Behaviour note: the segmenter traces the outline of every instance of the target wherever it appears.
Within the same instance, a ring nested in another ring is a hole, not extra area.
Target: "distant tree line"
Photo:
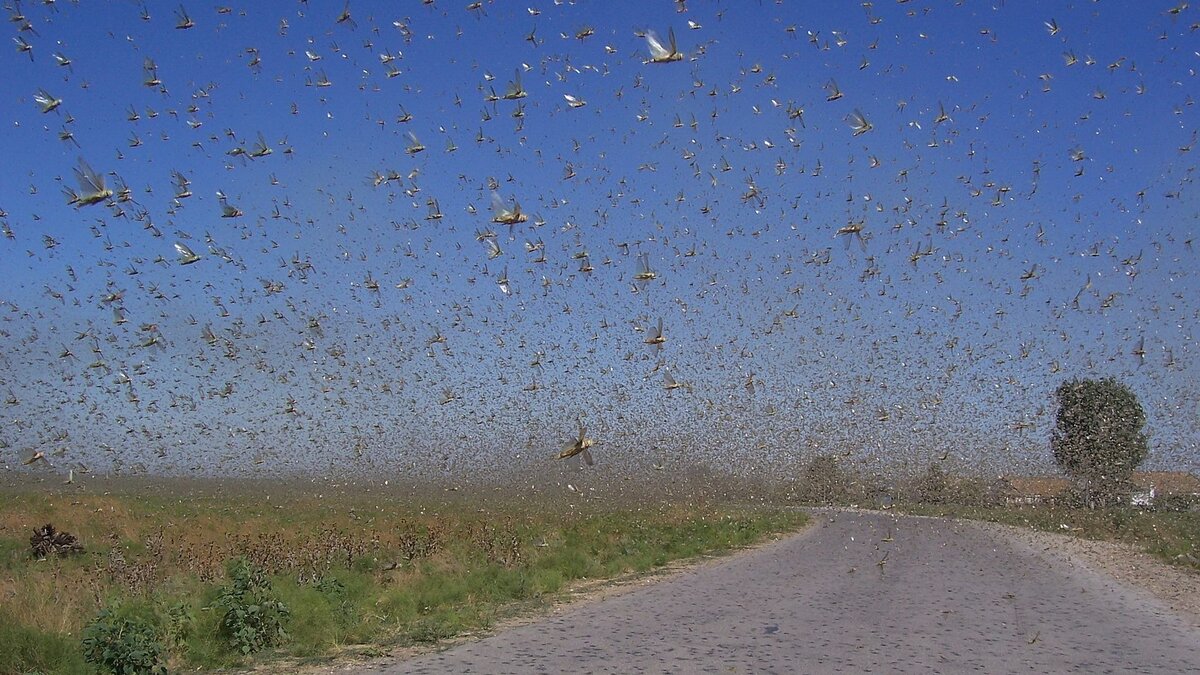
[[[914,475],[896,476],[860,472],[834,455],[817,455],[806,463],[787,494],[789,500],[807,504],[876,507],[896,502],[985,506],[993,501],[989,480],[976,476],[961,476],[944,471],[939,462],[932,463],[924,470]]]
[[[1127,504],[1134,489],[1130,477],[1149,454],[1148,438],[1143,429],[1147,417],[1135,393],[1126,385],[1112,378],[1095,380],[1075,379],[1063,382],[1055,392],[1057,410],[1050,445],[1055,462],[1072,481],[1072,489],[1053,501],[1069,505],[1096,508]],[[1006,495],[997,488],[996,481],[976,476],[962,476],[945,471],[940,462],[934,461],[915,474],[889,477],[857,471],[839,455],[822,454],[811,458],[801,469],[786,492],[787,499],[807,504],[879,506],[883,502],[895,502],[981,506],[1002,505]],[[1165,496],[1158,508],[1169,508],[1177,502]],[[1178,505],[1187,508],[1191,502],[1185,499]]]

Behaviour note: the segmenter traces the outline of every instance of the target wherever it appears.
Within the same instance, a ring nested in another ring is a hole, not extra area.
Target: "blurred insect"
[[[426,149],[413,132],[410,131],[405,133],[409,138],[410,141],[406,149],[406,153],[411,154],[409,155],[420,153]]]
[[[351,16],[349,0],[347,0],[343,9],[336,19],[336,23],[349,25],[348,26],[353,29],[357,29],[357,24]]]
[[[661,349],[663,344],[667,343],[667,339],[663,331],[663,319],[660,317],[655,327],[651,330],[649,335],[644,340],[645,344],[652,345],[657,349]]]
[[[175,199],[185,199],[194,195],[190,189],[190,180],[184,175],[177,171],[172,171],[172,179],[176,186]]]
[[[237,207],[229,203],[227,197],[222,191],[218,191],[217,196],[222,208],[222,218],[239,218],[245,214]]]
[[[947,121],[950,121],[951,119],[949,115],[946,111],[942,102],[939,101],[938,105],[939,109],[938,115],[934,118],[934,124],[937,125]]]
[[[195,253],[186,245],[181,242],[175,242],[174,247],[178,254],[179,258],[179,263],[182,265],[187,265],[198,261],[202,258]]]
[[[175,26],[176,29],[189,29],[194,27],[195,23],[188,14],[186,8],[181,4],[179,8],[176,11],[177,22]]]
[[[668,33],[668,42],[665,48],[653,31],[646,31],[644,36],[650,52],[650,58],[643,63],[647,64],[654,63],[667,63],[683,60],[683,54],[678,51],[674,32],[672,27]]]
[[[837,83],[834,79],[831,79],[826,83],[825,88],[828,92],[827,101],[835,101],[840,99],[844,96]]]
[[[93,170],[84,159],[78,158],[79,166],[73,169],[81,189],[74,201],[75,206],[79,208],[104,202],[110,199],[114,194],[112,190],[107,188],[104,177]]]
[[[13,40],[19,52],[27,54],[32,62],[34,60],[33,53],[33,46],[20,36],[15,36]]]
[[[756,392],[756,382],[760,387],[762,383],[757,380],[755,372],[752,371],[745,377],[743,385],[745,390],[750,396],[754,396]]]
[[[849,114],[846,119],[847,123],[852,127],[854,137],[860,135],[872,130],[873,126],[860,111],[856,109]]]
[[[528,221],[528,216],[521,211],[520,205],[515,199],[511,207],[507,205],[502,197],[497,192],[493,191],[492,196],[492,201],[493,215],[492,222],[503,224],[518,224]]]
[[[503,294],[507,296],[511,294],[510,282],[508,276],[508,269],[506,265],[496,282]]]
[[[440,208],[440,205],[437,199],[431,197],[427,202],[427,206],[428,212],[425,219],[431,221],[439,220],[443,218],[443,214]]]
[[[522,85],[520,69],[517,69],[514,74],[514,78],[509,84],[502,98],[508,100],[518,100],[526,97],[527,93]]]
[[[848,248],[852,239],[856,239],[860,245],[861,250],[866,251],[866,245],[867,241],[863,231],[866,224],[862,221],[853,221],[838,229],[834,236],[841,236],[845,237],[845,247]]]
[[[646,282],[656,279],[658,275],[654,272],[649,263],[649,254],[643,253],[638,256],[638,269],[633,278],[635,281]]]
[[[42,113],[47,113],[56,109],[63,103],[62,99],[56,98],[44,89],[39,89],[34,96],[34,100],[39,104]]]
[[[148,87],[162,87],[162,82],[158,75],[158,69],[156,64],[151,58],[146,57],[143,64],[143,68],[145,76],[143,84]]]
[[[577,437],[566,443],[563,449],[558,455],[558,459],[567,459],[581,454],[585,463],[589,466],[595,465],[590,449],[595,443],[594,439],[586,436],[586,430],[580,419],[578,422],[578,433]]]
[[[663,384],[664,391],[673,391],[677,389],[687,389],[690,391],[691,387],[687,384],[678,382],[669,371],[664,371]]]
[[[260,158],[272,154],[273,150],[267,143],[262,133],[260,131],[256,143],[248,153],[248,156],[252,158]]]

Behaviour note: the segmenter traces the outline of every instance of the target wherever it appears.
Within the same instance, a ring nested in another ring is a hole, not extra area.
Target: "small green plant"
[[[166,623],[163,636],[164,640],[173,650],[186,651],[188,638],[191,636],[194,619],[190,605],[186,602],[179,602],[167,608],[166,615]]]
[[[335,577],[329,576],[323,576],[313,583],[314,588],[334,602],[341,603],[345,601],[347,593],[345,585]]]
[[[333,576],[324,576],[312,584],[314,589],[318,591],[326,600],[333,612],[344,620],[354,614],[354,604],[350,596],[349,590],[343,582]]]
[[[92,623],[84,629],[82,644],[86,661],[98,667],[101,671],[127,675],[141,674],[158,675],[167,673],[164,650],[154,625],[144,618],[125,615],[120,612],[119,605],[103,608]]]
[[[251,565],[245,558],[238,557],[230,561],[227,568],[230,585],[224,588],[214,604],[218,607],[225,609],[220,628],[222,635],[230,645],[244,655],[254,653],[284,640],[287,636],[283,625],[289,616],[289,608],[275,596],[269,579],[264,571]]]

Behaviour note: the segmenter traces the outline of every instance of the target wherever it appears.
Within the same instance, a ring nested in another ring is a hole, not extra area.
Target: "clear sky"
[[[8,279],[0,295],[0,464],[29,472],[369,472],[375,475],[447,475],[504,467],[536,481],[579,468],[550,460],[584,420],[599,464],[619,473],[705,464],[774,476],[817,452],[845,453],[869,466],[922,466],[941,457],[962,471],[1044,470],[1055,389],[1066,377],[1118,376],[1135,388],[1148,412],[1153,467],[1199,470],[1196,249],[1200,203],[1195,186],[1200,10],[1167,2],[484,2],[475,10],[460,2],[77,3],[12,3],[3,68],[0,268]],[[67,203],[81,159],[102,175],[113,197],[88,206]],[[675,36],[680,59],[651,64],[645,30]],[[524,223],[493,223],[492,192],[528,216]],[[643,253],[656,278],[635,280]],[[519,72],[523,98],[503,98]],[[40,449],[52,465],[20,463]],[[647,344],[660,318],[666,342]],[[201,257],[186,265],[176,243]]]

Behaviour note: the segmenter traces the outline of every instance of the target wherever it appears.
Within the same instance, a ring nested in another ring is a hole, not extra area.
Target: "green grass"
[[[973,519],[1032,528],[1052,532],[1067,533],[1089,539],[1126,542],[1168,563],[1200,571],[1200,513],[1142,510],[1133,508],[1087,509],[1045,505],[1012,507],[972,507],[949,505],[906,505],[898,507],[908,513]]]
[[[728,551],[801,526],[807,518],[802,513],[697,504],[643,504],[597,508],[592,512],[493,502],[482,508],[470,504],[391,499],[358,493],[323,497],[273,495],[269,501],[253,492],[168,499],[149,492],[0,495],[0,672],[92,672],[82,658],[81,633],[103,607],[114,604],[156,625],[174,671],[252,666],[274,660],[319,661],[347,652],[377,653],[389,645],[432,643],[487,628],[504,618],[557,601],[576,584],[649,572],[679,559]],[[290,609],[284,642],[249,658],[235,652],[219,633],[223,610],[213,605],[225,580],[225,561],[242,555],[269,574],[273,593]],[[28,534],[46,521],[79,537],[88,551],[80,556],[36,562],[29,554]]]
[[[84,660],[78,640],[66,636],[48,633],[19,623],[15,617],[0,612],[0,673],[26,673],[85,674],[95,672]]]

